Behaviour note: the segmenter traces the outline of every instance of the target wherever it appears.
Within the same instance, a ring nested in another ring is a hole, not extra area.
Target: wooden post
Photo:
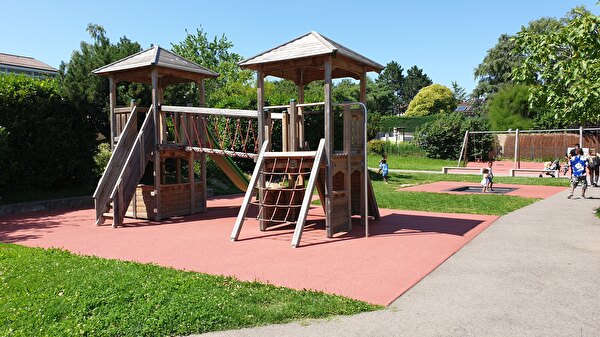
[[[325,136],[325,155],[326,161],[325,184],[325,195],[326,225],[327,237],[333,237],[332,219],[333,197],[333,184],[332,180],[333,170],[333,162],[332,158],[334,142],[334,136],[333,132],[334,122],[331,97],[332,93],[332,60],[331,55],[325,56],[324,73],[324,112],[325,128],[324,132]]]
[[[261,152],[259,155],[264,151],[269,151],[271,144],[269,131],[271,122],[270,118],[270,114],[267,115],[264,110],[265,99],[264,96],[264,75],[261,71],[257,71],[257,101],[258,123],[258,133],[259,147],[261,148]],[[261,202],[264,200],[263,190],[265,186],[265,179],[263,175],[259,173],[258,184],[258,195]],[[266,225],[265,221],[261,219],[259,222],[259,226],[260,230],[266,230]],[[249,185],[248,190],[254,187]],[[266,146],[262,145],[266,144]]]
[[[519,129],[516,129],[515,136],[514,163],[514,167],[515,169],[519,169],[520,167],[519,148]]]
[[[361,220],[361,225],[365,227],[365,233],[368,233],[368,190],[368,166],[365,157],[360,166],[361,171],[360,180],[360,198]],[[359,97],[360,102],[366,104],[366,72],[363,71],[360,77],[360,81],[359,86],[360,86]],[[361,152],[365,152],[367,144],[363,143],[361,148]],[[361,127],[367,124],[365,121],[361,121]],[[358,135],[359,139],[363,139],[362,135]],[[365,133],[366,129],[362,131]]]
[[[469,131],[467,130],[466,129],[465,133],[461,150],[458,161],[457,166],[458,167],[460,167],[464,155],[464,159],[466,163],[468,160],[466,156],[466,152],[468,145]]]
[[[298,147],[297,138],[297,113],[296,102],[293,98],[291,101],[290,99],[289,118],[289,123],[288,130],[289,134],[288,141],[288,151],[293,151],[291,152],[297,151]]]
[[[207,162],[206,155],[204,152],[200,155],[201,171],[201,181],[203,185],[202,197],[202,201],[200,207],[202,212],[205,212],[207,209],[208,188],[207,181],[207,168],[206,170]],[[198,83],[199,107],[205,107],[206,103],[205,96],[205,90],[204,79],[202,78]],[[207,137],[204,133],[203,127],[199,134],[201,134],[203,145],[206,141]]]
[[[305,145],[304,122],[304,108],[302,107],[298,107],[298,147],[304,150],[308,150],[309,149],[305,149]],[[300,84],[296,87],[298,87],[298,103],[301,104],[305,103],[304,100],[304,84]]]
[[[289,151],[289,121],[290,109],[288,108],[287,110],[282,113],[282,152],[285,152]]]
[[[154,196],[155,202],[154,217],[155,221],[160,221],[161,217],[161,197],[160,190],[162,169],[160,152],[159,151],[159,145],[161,137],[161,111],[159,101],[158,74],[156,69],[153,69],[151,74],[152,84],[152,99],[155,129],[154,163]]]
[[[117,96],[116,89],[116,84],[113,76],[109,76],[109,93],[110,115],[110,138],[109,136],[110,142],[111,152],[114,151],[115,145],[116,130],[115,129],[115,115],[114,110],[116,106],[116,100]]]
[[[343,133],[344,137],[343,142],[344,153],[346,154],[346,172],[345,179],[344,183],[346,192],[345,196],[347,204],[347,211],[348,231],[351,231],[352,227],[352,187],[351,176],[353,171],[352,162],[352,155],[351,151],[352,139],[352,112],[350,106],[346,105],[343,110]]]

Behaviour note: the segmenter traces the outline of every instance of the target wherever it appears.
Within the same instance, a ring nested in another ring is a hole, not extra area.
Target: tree
[[[489,103],[488,110],[488,118],[491,124],[492,130],[523,129],[529,129],[535,124],[533,119],[539,113],[535,109],[531,109],[528,101],[529,91],[529,86],[525,85],[521,85],[507,84],[501,88],[499,92],[492,97]]]
[[[402,86],[402,93],[400,97],[401,104],[409,104],[421,89],[434,83],[432,81],[422,70],[415,65],[407,70],[407,75],[404,79]]]
[[[473,97],[484,97],[489,96],[499,91],[501,86],[508,83],[513,83],[512,71],[522,64],[525,57],[523,53],[516,49],[516,45],[513,36],[506,34],[501,34],[495,46],[488,50],[482,62],[473,70],[473,75],[478,81],[477,85],[473,91]],[[536,34],[540,34],[557,30],[562,24],[563,21],[552,18],[540,18],[529,23],[527,27],[523,27],[522,29]]]
[[[87,30],[93,40],[93,43],[81,42],[81,50],[73,52],[68,63],[62,62],[59,68],[58,77],[60,81],[61,95],[74,104],[76,109],[87,116],[97,132],[107,135],[109,134],[109,96],[108,78],[94,75],[91,71],[140,51],[142,47],[137,43],[122,36],[117,44],[112,44],[106,36],[106,31],[101,25],[89,24]],[[142,85],[124,84],[119,91],[122,95],[118,95],[119,104],[129,104],[128,99],[135,98],[149,97],[149,93]]]
[[[583,8],[575,8],[567,18],[567,23],[554,31],[543,33],[537,33],[522,29],[514,39],[519,52],[526,56],[522,65],[513,72],[517,80],[525,84],[541,83],[541,85],[531,87],[529,101],[531,105],[538,105],[545,102],[555,117],[569,123],[597,123],[600,119],[598,112],[600,108],[600,18]]]
[[[424,116],[436,114],[444,112],[448,113],[454,111],[457,105],[452,92],[449,88],[439,84],[433,84],[423,88],[419,92],[410,103],[406,113],[407,116]]]
[[[236,64],[243,60],[240,55],[231,51],[234,45],[228,40],[224,34],[219,38],[215,35],[211,41],[202,28],[198,28],[195,34],[190,34],[186,29],[187,37],[178,44],[172,44],[172,51],[185,58],[219,73],[219,78],[207,80],[205,84],[206,97],[208,106],[215,107],[242,108],[256,108],[256,94],[251,85],[253,77],[252,72],[248,70],[243,70]],[[198,102],[198,91],[195,84],[187,83],[171,87],[165,95],[171,104],[183,104]]]
[[[464,102],[467,98],[466,90],[455,81],[452,81],[452,88],[454,99],[455,99],[457,103]]]
[[[402,94],[402,90],[404,82],[404,77],[403,73],[404,69],[395,61],[390,61],[386,66],[378,77],[376,82],[384,85],[392,91],[399,98]]]

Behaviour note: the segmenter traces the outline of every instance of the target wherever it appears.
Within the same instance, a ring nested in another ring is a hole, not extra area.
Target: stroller
[[[560,169],[561,168],[559,159],[557,159],[551,162],[546,162],[544,165],[544,170],[547,170],[547,172],[545,172],[545,174],[554,178],[555,176],[555,172],[559,171]],[[539,177],[543,177],[542,173],[541,175],[540,173]]]

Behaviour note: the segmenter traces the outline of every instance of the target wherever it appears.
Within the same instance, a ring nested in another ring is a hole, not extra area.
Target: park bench
[[[524,168],[518,168],[516,169],[511,169],[510,171],[510,175],[511,177],[515,177],[515,173],[518,172],[530,172],[542,174],[549,173],[554,174],[554,177],[559,177],[560,170],[558,169],[554,170],[544,169]]]

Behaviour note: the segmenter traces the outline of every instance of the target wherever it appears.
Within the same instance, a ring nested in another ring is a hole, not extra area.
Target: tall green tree
[[[451,86],[452,84],[452,90],[454,98],[458,104],[459,103],[465,101],[467,98],[466,90],[455,81],[452,81]]]
[[[423,70],[414,65],[407,70],[407,74],[402,84],[402,93],[400,98],[401,104],[409,104],[421,89],[425,87],[433,84],[432,80],[425,74]]]
[[[539,112],[531,108],[528,101],[529,91],[529,86],[516,84],[507,84],[501,88],[499,92],[492,97],[489,103],[488,110],[488,118],[493,130],[522,129],[530,129],[534,124],[534,119]]]
[[[238,54],[231,51],[234,45],[224,34],[220,37],[214,36],[211,40],[202,28],[198,28],[194,34],[190,33],[186,30],[186,38],[178,44],[172,44],[172,51],[179,55],[221,74],[217,79],[206,80],[205,85],[207,104],[212,107],[247,108],[256,108],[256,96],[255,91],[251,86],[253,76],[251,71],[242,69],[236,64],[244,59]],[[181,84],[170,89],[165,96],[172,104],[184,104],[198,102],[198,91],[195,84]]]
[[[487,51],[486,55],[481,63],[475,68],[473,73],[478,82],[473,92],[473,97],[486,97],[492,95],[500,90],[501,86],[505,84],[513,83],[512,71],[521,65],[525,56],[522,52],[518,50],[513,36],[506,34],[502,34],[498,39],[497,44]],[[528,26],[521,28],[524,30],[534,34],[542,34],[556,30],[564,24],[564,19],[560,20],[553,18],[548,18],[544,17],[530,22]]]
[[[81,42],[79,51],[74,51],[68,63],[62,62],[59,68],[58,77],[60,81],[61,95],[74,104],[75,108],[85,114],[94,127],[96,131],[105,135],[109,135],[109,96],[108,78],[94,75],[93,70],[140,51],[142,46],[122,36],[116,44],[112,44],[107,36],[104,28],[96,24],[89,24],[87,30],[94,43]],[[119,91],[124,95],[119,95],[118,99],[120,104],[128,103],[127,98],[139,98],[149,94],[143,86],[124,84]]]
[[[523,29],[518,33],[515,42],[520,53],[526,56],[522,65],[514,71],[516,79],[526,84],[542,83],[531,88],[530,104],[537,105],[544,101],[556,118],[567,122],[584,123],[598,123],[600,119],[598,112],[600,108],[600,17],[593,14],[583,8],[576,8],[568,16],[568,22],[557,30],[540,34]]]

